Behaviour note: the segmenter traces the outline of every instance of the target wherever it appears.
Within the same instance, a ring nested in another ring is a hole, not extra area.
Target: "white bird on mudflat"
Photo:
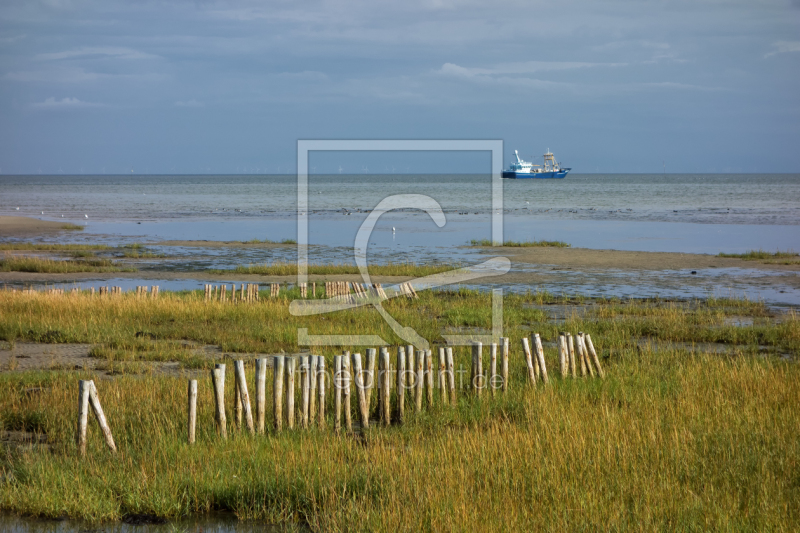
[[[44,215],[44,211],[41,211],[41,214]]]
[[[396,230],[395,227],[392,227],[393,234]]]
[[[86,214],[84,215],[85,219],[88,219],[88,215]]]
[[[16,211],[20,211],[18,210],[21,208],[17,207],[15,209]]]

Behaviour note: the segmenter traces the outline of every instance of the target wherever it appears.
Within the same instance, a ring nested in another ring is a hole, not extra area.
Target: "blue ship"
[[[544,156],[544,165],[533,165],[532,163],[523,161],[519,156],[518,152],[516,149],[514,153],[517,161],[509,166],[508,170],[503,171],[502,178],[513,179],[533,178],[544,179],[563,179],[572,168],[562,168],[549,150]]]

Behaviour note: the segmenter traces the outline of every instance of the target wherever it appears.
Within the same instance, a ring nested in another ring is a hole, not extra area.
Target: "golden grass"
[[[185,445],[185,378],[125,377],[96,383],[121,453],[110,456],[93,421],[89,428],[89,458],[78,459],[74,442],[77,380],[89,375],[57,373],[0,376],[5,391],[0,403],[4,426],[46,432],[52,451],[13,452],[0,460],[6,483],[0,485],[0,507],[10,512],[102,520],[143,513],[171,517],[222,510],[274,523],[304,522],[314,531],[664,530],[791,531],[800,526],[800,487],[797,482],[800,442],[797,438],[800,374],[795,363],[751,357],[726,358],[682,351],[626,353],[607,364],[607,380],[554,380],[552,386],[532,388],[522,385],[522,356],[515,342],[512,354],[513,385],[507,397],[475,399],[461,391],[457,407],[436,406],[419,415],[409,414],[406,426],[371,429],[360,438],[314,430],[252,436],[234,430],[226,443],[215,437],[210,378],[200,378],[197,445]],[[41,393],[24,392],[31,386],[46,387]],[[230,421],[232,394],[227,388]]]
[[[78,380],[94,377],[84,372],[0,373],[0,420],[4,428],[44,432],[51,448],[0,454],[0,508],[8,512],[105,520],[143,513],[171,517],[222,510],[275,523],[305,523],[314,531],[436,530],[467,531],[663,530],[790,531],[800,528],[800,442],[798,438],[800,391],[800,322],[791,315],[776,323],[762,303],[724,299],[673,304],[655,301],[598,301],[583,317],[572,313],[564,323],[553,323],[537,305],[569,305],[573,300],[538,293],[505,296],[503,332],[511,337],[511,390],[507,396],[475,398],[460,390],[458,407],[441,406],[437,390],[434,407],[414,416],[407,404],[407,424],[351,436],[311,430],[252,437],[234,429],[227,443],[214,436],[211,380],[204,372],[199,378],[198,444],[185,445],[186,378],[126,374],[139,371],[137,361],[191,358],[179,342],[185,338],[245,353],[296,351],[296,327],[308,327],[311,334],[379,334],[394,345],[398,342],[374,310],[363,309],[305,318],[291,317],[287,304],[298,295],[294,290],[253,305],[204,303],[199,293],[162,293],[158,299],[29,294],[0,291],[0,339],[98,343],[94,356],[106,358],[110,369],[125,373],[112,380],[95,380],[120,451],[116,457],[106,451],[95,423],[90,423],[89,458],[78,459],[74,442]],[[606,380],[560,380],[554,347],[545,346],[552,385],[528,387],[519,339],[534,330],[551,342],[560,330],[590,332],[608,373]],[[446,328],[491,326],[490,295],[464,290],[439,293],[423,291],[419,300],[396,299],[383,303],[392,315],[436,343]],[[708,354],[690,344],[707,340],[730,345],[730,355]],[[456,365],[469,369],[470,354],[466,347],[455,348]],[[736,328],[725,321],[729,316],[749,316],[758,323]],[[232,424],[232,363],[228,361],[227,410]],[[660,341],[688,342],[685,348],[659,346]],[[328,368],[339,349],[323,350]],[[271,375],[267,380],[267,413],[271,413]],[[248,383],[253,398],[253,367],[247,363]]]
[[[6,255],[0,261],[0,272],[7,272],[14,271],[23,272],[56,273],[96,272],[101,273],[131,271],[136,270],[129,267],[119,267],[113,261],[106,259],[68,260],[55,260],[43,258],[22,256],[10,256]]]

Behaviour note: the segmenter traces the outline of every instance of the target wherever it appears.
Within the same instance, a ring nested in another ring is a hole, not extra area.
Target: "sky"
[[[734,0],[386,1],[227,1],[4,0],[0,6],[0,172],[5,174],[158,173],[295,173],[297,139],[503,139],[506,166],[516,148],[527,161],[549,151],[577,173],[748,172],[800,172],[800,0]],[[313,172],[485,172],[490,168],[486,153],[359,153],[313,153]]]

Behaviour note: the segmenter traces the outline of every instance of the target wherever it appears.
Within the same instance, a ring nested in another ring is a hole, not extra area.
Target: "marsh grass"
[[[23,272],[58,273],[96,272],[100,273],[119,272],[129,272],[136,270],[130,267],[121,267],[109,259],[92,258],[80,260],[56,260],[44,258],[21,256],[13,256],[5,255],[0,261],[0,272],[18,271]]]
[[[742,254],[726,253],[719,253],[718,257],[735,258],[739,258],[748,261],[760,261],[769,264],[796,264],[800,263],[800,254],[793,251],[783,251],[769,252],[760,249],[758,250],[751,250]]]
[[[512,337],[510,393],[477,400],[461,389],[457,407],[442,407],[437,389],[434,407],[415,415],[407,402],[406,425],[372,429],[352,436],[314,430],[252,436],[232,428],[225,443],[214,434],[211,378],[199,377],[197,445],[186,446],[186,378],[154,375],[142,361],[189,360],[195,357],[183,341],[213,344],[241,354],[295,352],[297,327],[308,327],[311,334],[378,334],[394,345],[399,342],[374,310],[360,309],[302,318],[287,313],[294,291],[250,305],[205,303],[200,292],[162,293],[158,299],[12,293],[0,290],[0,339],[97,343],[92,352],[116,378],[99,380],[88,371],[0,373],[0,422],[4,428],[46,434],[49,450],[9,451],[0,455],[0,507],[9,512],[49,517],[68,516],[96,521],[137,514],[173,517],[223,510],[273,523],[305,523],[314,531],[662,530],[791,531],[800,527],[799,438],[800,416],[794,407],[800,402],[800,322],[791,314],[776,322],[764,304],[735,298],[692,302],[567,298],[541,292],[504,296],[504,333]],[[395,318],[437,344],[445,327],[491,327],[491,295],[463,289],[421,292],[419,300],[393,299],[382,304]],[[608,377],[604,380],[559,379],[554,341],[559,330],[591,332]],[[78,459],[74,442],[78,379],[94,379],[120,451],[110,456],[93,421],[89,427],[89,457]],[[526,386],[526,371],[519,339],[534,330],[542,335],[552,385]],[[579,304],[588,310],[556,324],[542,308]],[[709,354],[690,344],[710,339],[731,345],[728,355]],[[226,396],[229,424],[233,425],[232,364],[228,365]],[[469,347],[455,347],[456,369],[470,367]],[[753,317],[753,326],[732,327],[725,321],[732,316]],[[687,347],[661,347],[659,341],[687,341]],[[267,377],[267,413],[271,413],[272,377]],[[253,362],[247,362],[247,379],[253,397]],[[328,368],[339,349],[323,349]],[[188,368],[211,368],[208,359]],[[326,413],[334,412],[330,395]]]
[[[483,239],[479,240],[473,239],[470,244],[477,247],[489,247],[493,246],[512,247],[559,247],[564,248],[571,247],[571,244],[561,241],[548,241],[544,240],[534,241],[504,241],[501,245],[497,241],[493,241],[489,239]]]
[[[70,223],[66,224],[60,225],[60,229],[67,230],[82,231],[84,230],[84,226],[79,225]]]
[[[66,244],[38,243],[19,242],[15,243],[0,243],[0,251],[12,251],[16,250],[25,251],[63,251],[110,250],[112,247],[100,244],[96,245],[84,244]]]
[[[428,265],[419,265],[411,263],[396,263],[390,262],[386,264],[369,266],[370,275],[383,276],[410,276],[419,277],[444,272],[463,267],[458,263],[440,263]],[[276,262],[271,264],[238,266],[233,269],[213,269],[206,271],[215,274],[250,274],[280,276],[297,275],[297,263]],[[308,269],[308,274],[315,275],[334,275],[359,274],[358,266],[345,264],[309,264]]]
[[[110,456],[93,421],[89,427],[89,457],[78,459],[74,442],[77,380],[92,378],[90,374],[53,372],[0,375],[0,410],[3,426],[46,434],[50,451],[8,452],[0,460],[5,483],[0,484],[0,506],[6,511],[50,517],[66,515],[96,521],[117,519],[128,514],[149,514],[167,518],[229,509],[243,519],[260,519],[272,523],[306,523],[313,531],[550,530],[686,530],[795,530],[800,524],[800,487],[797,482],[800,442],[795,435],[800,418],[793,406],[800,401],[800,378],[796,363],[755,357],[720,357],[682,350],[659,352],[626,350],[607,363],[607,380],[554,380],[551,386],[524,387],[521,349],[512,347],[512,388],[507,396],[475,398],[461,390],[457,407],[440,406],[437,390],[434,407],[417,415],[408,412],[406,425],[373,429],[353,437],[315,430],[251,436],[232,428],[227,442],[215,436],[210,378],[199,379],[197,445],[185,445],[186,379],[140,375],[96,382],[120,452]],[[232,377],[229,369],[226,391],[228,416],[232,427]],[[267,412],[271,413],[271,377],[267,378]],[[457,364],[468,364],[466,350],[458,350]],[[247,380],[252,388],[253,368],[248,364]],[[555,366],[554,352],[548,352],[548,365]],[[34,394],[24,392],[32,386],[42,391]]]
[[[239,241],[243,244],[297,244],[297,240],[288,238],[280,241],[276,241],[268,239],[259,239],[255,238],[247,241]]]

